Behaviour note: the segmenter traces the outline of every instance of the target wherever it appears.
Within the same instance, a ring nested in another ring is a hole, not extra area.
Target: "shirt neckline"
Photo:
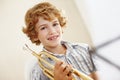
[[[47,50],[43,47],[43,51],[47,52],[52,55],[60,57],[67,55],[68,55],[71,49],[70,50],[71,47],[68,42],[64,41],[61,41],[61,45],[62,43],[67,49],[66,50],[66,54],[63,54],[53,53]]]

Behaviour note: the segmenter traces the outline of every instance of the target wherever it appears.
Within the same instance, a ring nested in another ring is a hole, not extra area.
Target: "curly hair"
[[[59,10],[54,6],[48,2],[42,2],[38,4],[37,4],[31,8],[26,12],[25,19],[25,23],[26,27],[23,27],[22,31],[30,38],[31,42],[37,44],[35,45],[39,45],[41,42],[37,39],[38,35],[36,29],[35,31],[35,26],[38,21],[39,17],[41,17],[45,19],[45,20],[49,20],[50,21],[54,19],[56,17],[57,17],[59,22],[62,28],[63,27],[66,25],[66,18],[62,15],[60,10]]]

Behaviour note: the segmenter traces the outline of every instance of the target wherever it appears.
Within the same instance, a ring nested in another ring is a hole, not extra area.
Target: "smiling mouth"
[[[58,35],[54,35],[56,36],[52,36],[47,39],[49,40],[55,40],[60,36]]]

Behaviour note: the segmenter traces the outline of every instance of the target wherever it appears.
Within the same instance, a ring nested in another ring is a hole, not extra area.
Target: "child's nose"
[[[54,27],[50,27],[49,32],[50,34],[54,34],[56,31]]]

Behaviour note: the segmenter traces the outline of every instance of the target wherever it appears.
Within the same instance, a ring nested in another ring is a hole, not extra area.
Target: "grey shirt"
[[[52,53],[43,48],[43,50],[44,50],[55,56],[65,62],[72,65],[72,67],[85,74],[88,75],[93,72],[97,70],[96,69],[91,56],[89,53],[89,48],[87,44],[81,43],[72,43],[64,41],[62,41],[61,44],[65,45],[67,49],[66,54],[58,54]],[[31,73],[30,77],[31,76],[30,80],[51,80],[47,77],[46,77],[42,71],[42,69],[40,68],[38,63],[36,63],[32,69],[30,75]],[[54,64],[54,63],[51,59],[47,58],[46,60],[52,64]],[[79,80],[81,79],[76,79]]]

